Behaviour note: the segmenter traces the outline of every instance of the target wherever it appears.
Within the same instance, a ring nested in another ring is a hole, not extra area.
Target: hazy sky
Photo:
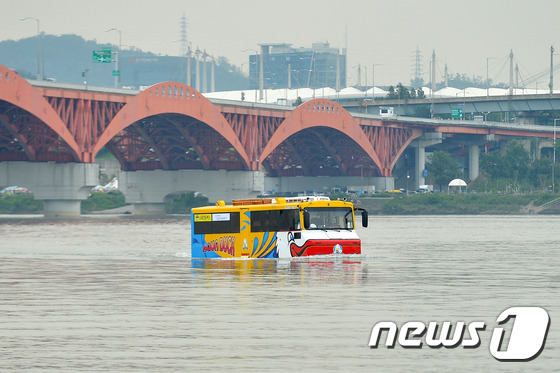
[[[440,81],[447,63],[449,74],[461,73],[485,78],[488,57],[490,79],[507,82],[509,78],[509,64],[507,60],[511,48],[522,79],[531,87],[545,88],[549,80],[547,71],[550,61],[550,47],[554,46],[560,53],[560,0],[363,0],[336,1],[332,0],[195,0],[0,0],[0,40],[16,40],[36,35],[37,23],[32,20],[21,21],[25,16],[40,19],[41,31],[50,34],[77,34],[89,40],[118,44],[118,32],[105,32],[112,27],[122,31],[122,44],[161,54],[178,55],[180,51],[181,19],[184,12],[187,20],[187,38],[194,48],[206,49],[209,54],[225,57],[238,66],[247,61],[250,52],[241,52],[247,49],[257,49],[259,43],[289,42],[295,47],[310,47],[313,42],[326,41],[333,47],[348,47],[348,82],[355,85],[358,63],[367,68],[369,85],[372,78],[372,65],[375,64],[375,85],[407,83],[413,78],[414,54],[417,46],[423,57],[424,80],[429,82],[429,62],[435,49],[437,73]],[[544,71],[538,82],[529,78]],[[560,62],[560,56],[555,56],[555,61]],[[560,87],[560,76],[555,84]]]

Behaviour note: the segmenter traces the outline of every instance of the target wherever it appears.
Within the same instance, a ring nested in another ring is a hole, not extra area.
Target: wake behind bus
[[[229,206],[223,201],[218,201],[215,206],[200,207],[191,209],[191,258],[287,258],[337,254],[361,254],[361,242],[356,232],[355,213],[361,211],[361,221],[363,228],[368,226],[368,214],[366,210],[354,207],[353,203],[348,201],[334,200],[322,196],[284,197],[271,198],[236,199]]]

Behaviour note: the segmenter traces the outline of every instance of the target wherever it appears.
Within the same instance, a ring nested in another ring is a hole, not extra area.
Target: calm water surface
[[[558,371],[560,364],[560,334],[557,327],[560,314],[560,216],[468,216],[370,217],[370,228],[360,228],[363,255],[301,260],[192,260],[189,255],[190,223],[187,218],[148,219],[94,216],[68,220],[0,217],[0,372],[44,371],[179,372],[192,371],[427,371]],[[400,325],[408,321],[447,321],[486,321],[487,329],[480,333],[481,347],[474,349],[440,349],[368,348],[371,329],[379,321],[393,321]],[[528,363],[507,363],[495,361],[488,348],[497,315],[511,306],[542,306],[552,318],[546,346],[540,357]]]

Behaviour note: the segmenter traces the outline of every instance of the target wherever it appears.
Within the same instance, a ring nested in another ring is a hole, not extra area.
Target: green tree
[[[411,99],[415,99],[416,97],[416,93],[417,93],[415,89],[413,88],[411,88],[410,91],[410,97]]]
[[[416,90],[412,87],[409,89],[399,82],[396,87],[392,86],[388,87],[388,92],[386,98],[389,99],[400,99],[404,100],[417,98],[422,99],[426,98],[425,94],[421,88]]]
[[[398,83],[396,92],[398,97],[396,98],[404,100],[412,98],[411,97],[410,91],[401,83],[400,82]]]
[[[479,76],[477,77],[470,77],[465,74],[460,74],[458,73],[454,76],[450,76],[448,79],[448,85],[460,89],[465,89],[463,88],[471,87],[486,88],[487,84],[486,79]],[[439,84],[436,88],[437,89],[443,88],[443,84]],[[492,86],[500,86],[495,84]]]
[[[432,176],[435,184],[439,186],[440,191],[442,190],[442,186],[446,185],[453,179],[457,177],[458,173],[458,168],[456,163],[453,158],[450,154],[443,151],[435,151],[430,158],[428,163],[427,168],[429,172]]]
[[[506,168],[506,163],[504,158],[499,151],[493,151],[487,154],[482,154],[480,165],[482,173],[489,177],[491,179],[496,179],[500,178],[507,177]]]
[[[190,191],[179,194],[173,197],[173,202],[166,204],[166,211],[169,213],[188,214],[192,208],[197,207],[205,206],[209,204],[207,197],[199,193]]]
[[[505,161],[508,172],[508,177],[513,178],[515,185],[518,181],[526,178],[529,167],[530,159],[529,154],[522,144],[515,140],[508,142],[506,150],[505,156]]]
[[[394,86],[391,85],[388,89],[388,92],[386,98],[389,99],[398,99],[398,95],[395,90]]]
[[[410,91],[403,84],[399,82],[396,88],[392,86],[390,86],[388,90],[387,99],[410,99],[411,97]]]
[[[529,168],[528,177],[532,184],[533,185],[543,190],[549,185],[551,184],[552,170],[552,159],[545,157],[543,157],[532,162]]]
[[[85,200],[81,202],[81,209],[83,212],[98,211],[120,207],[126,205],[125,197],[123,193],[117,190],[118,191],[100,192],[92,192],[89,197]]]

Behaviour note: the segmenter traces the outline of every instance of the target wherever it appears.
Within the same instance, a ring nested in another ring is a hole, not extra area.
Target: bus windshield
[[[329,207],[322,208],[318,207],[310,207],[305,210],[309,212],[310,222],[309,229],[354,229],[354,224],[353,219],[352,208],[348,207],[341,207],[337,208]]]

